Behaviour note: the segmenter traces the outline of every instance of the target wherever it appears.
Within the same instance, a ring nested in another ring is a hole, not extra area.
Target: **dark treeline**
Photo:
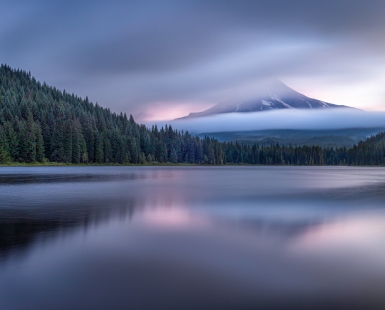
[[[361,142],[351,148],[342,147],[340,148],[322,148],[318,146],[301,146],[297,147],[287,146],[281,146],[277,144],[274,146],[267,146],[259,147],[257,143],[254,146],[244,145],[237,143],[223,144],[223,150],[226,155],[225,162],[230,163],[241,163],[271,165],[385,165],[385,133],[382,132]]]
[[[155,162],[223,164],[224,155],[220,144],[217,140],[208,138],[202,139],[191,135],[187,132],[173,130],[170,125],[159,129],[155,126],[150,130],[143,125],[138,125],[130,115],[113,113],[109,110],[89,102],[88,98],[84,99],[38,82],[29,73],[2,65],[0,69],[0,162],[24,162],[29,163],[46,161],[72,163],[136,163]]]
[[[229,163],[239,164],[302,165],[385,165],[385,155],[384,132],[368,139],[351,148],[323,148],[316,146],[289,147],[276,145],[265,147],[244,145],[237,143],[220,143],[215,139],[206,137],[201,139],[186,132],[174,130],[171,126],[147,128],[143,125],[137,124],[132,117],[122,113],[117,114],[90,102],[87,97],[83,99],[37,81],[29,73],[2,65],[0,69],[0,163],[9,162],[22,162],[29,163],[49,161],[79,164],[80,163],[102,163],[137,164],[149,162],[172,163],[209,164],[217,165]]]

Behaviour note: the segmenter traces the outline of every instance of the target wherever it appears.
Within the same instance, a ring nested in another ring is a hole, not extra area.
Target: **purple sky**
[[[286,1],[282,0],[256,1],[211,0],[177,1],[56,1],[52,0],[20,1],[0,0],[0,62],[29,71],[39,80],[83,97],[87,96],[93,101],[116,112],[132,113],[137,120],[170,119],[210,107],[236,92],[251,94],[262,78],[278,78],[294,89],[308,96],[329,102],[353,106],[366,110],[385,110],[385,17],[385,0]]]

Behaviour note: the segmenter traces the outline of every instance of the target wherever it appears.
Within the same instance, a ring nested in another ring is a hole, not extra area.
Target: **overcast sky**
[[[367,110],[385,110],[385,0],[379,0],[295,0],[238,1],[234,0],[119,1],[41,0],[0,0],[0,62],[29,71],[39,80],[83,97],[87,96],[93,101],[116,112],[132,113],[137,120],[171,119],[208,108],[236,92],[252,93],[260,79],[276,78],[305,95],[332,103],[348,105]]]

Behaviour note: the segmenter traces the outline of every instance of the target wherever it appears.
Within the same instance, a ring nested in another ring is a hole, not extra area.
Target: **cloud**
[[[210,102],[214,104],[235,91],[251,91],[260,78],[277,77],[299,91],[317,88],[323,90],[327,97],[329,88],[338,84],[342,95],[323,100],[338,99],[340,104],[347,104],[358,96],[366,96],[368,90],[364,88],[355,97],[349,96],[348,87],[369,81],[377,85],[385,66],[385,39],[383,35],[385,2],[353,0],[317,1],[300,0],[293,2],[281,0],[263,1],[232,1],[228,0],[188,1],[80,1],[70,0],[65,2],[44,0],[19,2],[4,0],[2,4],[3,17],[0,21],[0,60],[12,66],[29,70],[39,79],[57,87],[89,98],[117,112],[121,111],[145,116],[155,102],[169,102],[169,108],[179,105],[190,105],[194,102]],[[378,96],[373,106],[383,105]],[[382,94],[382,89],[376,88],[371,90]]]
[[[310,130],[333,129],[356,128],[385,128],[385,112],[366,112],[358,110],[348,109],[336,109],[334,110],[323,110],[319,111],[309,110],[278,110],[262,112],[244,113],[229,113],[192,119],[179,120],[158,123],[158,127],[171,124],[174,129],[185,130],[195,134],[213,132],[250,131],[255,130],[278,129],[305,129]]]

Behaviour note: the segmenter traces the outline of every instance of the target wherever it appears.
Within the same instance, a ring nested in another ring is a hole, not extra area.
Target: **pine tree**
[[[173,163],[177,163],[178,161],[177,153],[174,147],[171,152],[170,158],[170,162]]]

